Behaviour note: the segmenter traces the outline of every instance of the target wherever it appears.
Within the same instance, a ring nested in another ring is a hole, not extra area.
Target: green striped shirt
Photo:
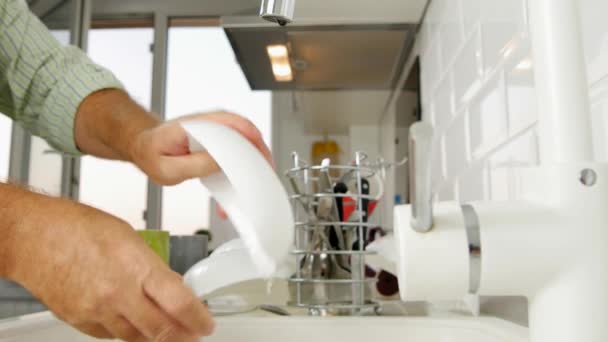
[[[30,132],[48,141],[51,146],[65,153],[75,155],[80,153],[74,141],[74,119],[79,105],[85,97],[98,90],[106,88],[122,88],[121,83],[107,70],[95,64],[81,51],[74,47],[63,47],[50,33],[35,15],[30,12],[24,0],[0,0],[0,112],[9,116]]]

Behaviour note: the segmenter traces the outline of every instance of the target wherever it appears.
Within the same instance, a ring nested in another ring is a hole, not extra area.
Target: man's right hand
[[[99,338],[116,338],[128,341],[198,341],[201,336],[210,334],[213,329],[213,320],[206,308],[183,283],[181,277],[168,268],[127,223],[96,209],[65,200],[55,199],[0,184],[0,196],[11,200],[0,203],[0,231],[4,235],[0,253],[3,258],[2,275],[21,284],[29,290],[60,318],[84,333]],[[3,225],[9,229],[5,233]]]

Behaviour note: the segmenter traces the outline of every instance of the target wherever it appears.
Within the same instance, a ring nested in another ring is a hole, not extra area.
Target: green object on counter
[[[145,241],[150,248],[153,249],[156,254],[160,256],[165,263],[169,264],[170,252],[170,236],[169,232],[165,231],[157,230],[138,230],[137,232]]]

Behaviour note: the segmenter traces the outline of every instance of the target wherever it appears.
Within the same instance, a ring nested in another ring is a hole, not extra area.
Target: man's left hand
[[[250,141],[264,156],[271,164],[273,163],[271,154],[263,139],[261,134],[254,124],[245,118],[236,114],[225,112],[212,112],[187,116],[161,124],[156,127],[142,131],[133,141],[130,151],[132,161],[156,183],[160,185],[175,185],[192,178],[204,177],[219,171],[219,167],[211,156],[206,152],[190,152],[187,134],[179,123],[183,121],[200,120],[209,120],[233,128]]]

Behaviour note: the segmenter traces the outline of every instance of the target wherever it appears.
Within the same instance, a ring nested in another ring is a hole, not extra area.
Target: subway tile
[[[539,163],[539,149],[537,133],[535,129],[533,129],[516,138],[496,151],[490,158],[490,168],[495,169],[511,167],[528,167],[537,166]]]
[[[598,162],[608,162],[608,141],[606,134],[608,131],[608,99],[602,99],[602,100],[592,103],[591,108],[592,128],[594,160]]]
[[[462,28],[462,16],[460,6],[460,0],[448,0],[445,5],[441,17],[441,22],[439,28],[439,33],[441,45],[441,62],[442,70],[449,70],[451,65],[450,64],[455,57],[462,44],[463,39]]]
[[[489,183],[489,178],[488,171],[482,164],[473,167],[460,177],[458,185],[459,197],[460,202],[464,203],[472,201],[483,200],[488,199]]]
[[[425,21],[427,21],[429,25],[429,30],[431,34],[438,33],[440,27],[443,11],[448,2],[453,0],[435,0],[430,2]]]
[[[514,134],[524,129],[537,122],[538,118],[537,111],[537,107],[533,60],[531,54],[526,54],[507,75],[505,84],[507,95],[507,108],[509,120],[509,128],[510,134]]]
[[[608,1],[600,0],[587,0],[585,1],[580,1],[581,19],[582,33],[583,43],[587,65],[588,79],[591,84],[598,81],[608,74],[608,22],[605,15],[608,11]]]
[[[441,186],[438,191],[437,196],[438,201],[452,201],[457,200],[457,198],[455,188],[455,184],[449,183],[447,182]]]
[[[505,106],[505,95],[502,75],[486,83],[481,94],[471,101],[471,105],[469,108],[469,124],[472,156],[476,159],[480,158],[491,149],[506,139],[508,131],[508,123]]]
[[[481,4],[482,0],[461,0],[463,19],[464,34],[467,36],[477,27],[479,26],[481,15]]]
[[[468,163],[467,156],[467,145],[465,121],[465,113],[461,113],[454,121],[452,125],[447,130],[445,136],[445,144],[446,178],[450,179],[457,176],[459,174],[464,170]]]
[[[519,199],[523,193],[520,176],[518,170],[522,168],[533,167],[539,165],[539,158],[538,139],[536,129],[533,129],[515,139],[496,151],[489,160],[488,165],[490,176],[490,192],[492,200]]]
[[[453,108],[453,97],[451,81],[451,77],[445,77],[442,81],[437,90],[433,99],[434,107],[434,121],[437,131],[441,131],[445,127],[446,127],[452,118]]]
[[[499,168],[491,169],[489,173],[490,177],[489,187],[490,189],[490,199],[493,201],[501,201],[510,199],[510,193],[513,186],[513,178],[511,175],[511,171],[508,167]]]
[[[601,162],[608,162],[608,138],[606,135],[608,131],[608,78],[604,78],[601,82],[597,82],[590,88],[591,108],[591,123],[593,140],[594,160]]]
[[[431,162],[431,175],[432,179],[433,187],[434,188],[444,180],[444,149],[443,138],[435,140],[434,150]]]
[[[441,67],[440,58],[440,42],[438,38],[438,34],[435,34],[435,36],[431,38],[429,45],[428,52],[425,57],[427,58],[426,63],[426,70],[429,74],[430,85],[431,89],[436,88],[441,78],[443,70]]]
[[[474,95],[480,89],[481,65],[481,50],[479,33],[477,30],[474,35],[470,36],[469,39],[461,51],[455,62],[453,73],[455,107],[458,109]]]
[[[438,41],[429,41],[428,46],[421,54],[420,63],[421,71],[421,76],[422,98],[425,100],[429,100],[434,96],[434,92],[441,75],[441,68],[439,67]]]
[[[482,44],[483,48],[482,53],[484,61],[484,72],[488,73],[495,69],[501,60],[509,58],[522,44],[521,37],[526,28],[525,23],[525,0],[483,0],[481,3],[481,18]]]
[[[422,107],[422,120],[426,122],[433,124],[432,112],[432,108],[431,104],[428,100],[426,101],[422,101],[421,105]]]
[[[416,47],[422,56],[422,53],[427,51],[430,44],[432,35],[431,32],[430,24],[428,20],[423,20],[425,21],[421,23],[419,31],[416,37]]]

